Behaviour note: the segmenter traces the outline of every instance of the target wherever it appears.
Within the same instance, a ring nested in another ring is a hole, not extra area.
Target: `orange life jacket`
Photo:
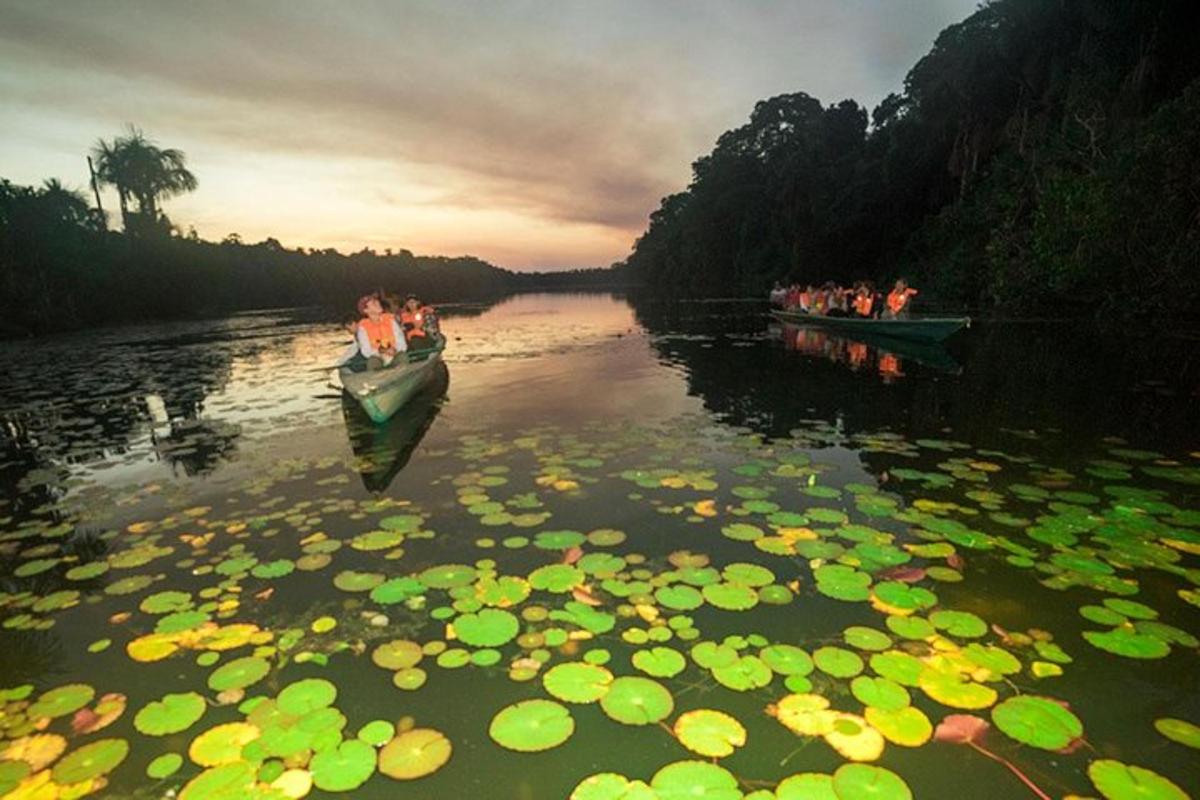
[[[908,288],[902,291],[894,290],[887,295],[887,305],[893,314],[899,313],[907,304],[911,296],[916,295],[918,292],[914,289]]]
[[[386,348],[395,348],[396,344],[393,327],[394,317],[388,313],[382,313],[377,321],[372,321],[368,316],[358,322],[360,328],[366,331],[369,340],[376,350],[382,350]]]
[[[405,332],[406,337],[410,340],[416,337],[425,337],[427,334],[424,328],[426,319],[433,311],[429,306],[422,306],[414,312],[411,312],[406,309],[402,310],[400,316],[401,324]]]
[[[857,313],[863,317],[868,317],[871,315],[873,300],[869,294],[861,294],[854,297],[854,307]]]

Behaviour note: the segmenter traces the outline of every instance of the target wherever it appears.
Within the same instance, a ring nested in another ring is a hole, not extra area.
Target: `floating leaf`
[[[254,656],[247,656],[229,662],[213,671],[208,678],[208,685],[210,689],[218,692],[236,689],[243,689],[260,681],[267,675],[270,669],[270,664],[265,659]]]
[[[80,783],[109,773],[124,761],[129,751],[129,744],[125,739],[108,738],[89,743],[69,753],[56,763],[52,770],[54,781],[61,785]]]
[[[409,780],[423,777],[436,771],[450,759],[452,752],[452,745],[445,735],[435,729],[417,728],[403,732],[385,745],[379,754],[379,772],[394,779]]]
[[[1097,789],[1106,800],[1189,800],[1188,795],[1173,782],[1151,770],[1109,759],[1101,759],[1091,763],[1088,768],[1088,775]]]
[[[177,753],[165,753],[153,759],[146,768],[146,775],[152,779],[161,780],[173,775],[180,769],[183,764],[183,757]]]
[[[390,670],[400,670],[413,667],[421,661],[424,655],[421,646],[415,642],[408,640],[398,639],[378,645],[372,653],[372,660],[377,666]]]
[[[655,647],[650,649],[639,650],[632,655],[632,662],[634,667],[653,677],[664,678],[670,678],[683,671],[686,665],[686,659],[677,651],[668,647]]]
[[[455,619],[454,628],[457,637],[466,644],[477,647],[496,647],[502,645],[515,638],[520,629],[519,621],[512,613],[500,609],[488,608],[473,614],[464,614]]]
[[[700,709],[687,712],[677,719],[673,728],[675,735],[684,746],[696,753],[705,757],[716,758],[727,756],[733,753],[736,748],[744,745],[746,741],[746,732],[744,727],[734,718],[725,713],[708,709]]]
[[[864,764],[845,764],[837,769],[833,776],[833,785],[838,800],[912,800],[912,792],[902,778],[889,770]]]
[[[535,699],[521,702],[505,707],[492,720],[488,730],[491,738],[503,747],[520,752],[538,752],[558,746],[567,740],[575,730],[575,722],[568,709],[561,704],[547,700]]]
[[[91,702],[95,695],[94,688],[85,684],[69,684],[45,692],[28,708],[27,715],[32,719],[61,717],[73,713]]]
[[[644,725],[656,723],[668,717],[674,709],[674,701],[669,691],[659,683],[648,678],[624,676],[614,680],[600,702],[603,711],[611,718],[619,722],[630,725]]]
[[[1183,720],[1171,718],[1162,718],[1155,720],[1154,725],[1157,731],[1165,737],[1179,743],[1193,748],[1200,749],[1200,726]]]
[[[876,707],[868,707],[865,712],[866,721],[889,741],[898,745],[910,747],[917,747],[929,741],[934,731],[932,724],[926,715],[916,707],[908,706],[897,709],[887,709]]]
[[[259,737],[261,731],[255,726],[246,722],[232,722],[213,727],[197,736],[190,744],[188,754],[192,761],[201,766],[209,767],[232,763],[240,760],[243,746]]]
[[[315,753],[309,765],[314,786],[326,792],[347,792],[356,789],[368,780],[376,769],[376,751],[369,745],[356,739],[342,741],[338,746]]]
[[[546,672],[543,678],[543,684],[548,692],[557,699],[573,703],[589,703],[598,701],[607,693],[614,679],[612,673],[604,667],[586,663],[570,662],[557,665]]]
[[[800,773],[788,777],[781,781],[776,788],[774,796],[777,800],[839,800],[833,788],[833,780],[831,775],[819,773]]]
[[[862,672],[864,665],[862,658],[854,652],[836,647],[828,646],[817,649],[813,655],[813,660],[817,668],[829,675],[839,678],[850,678]]]
[[[660,800],[740,800],[742,794],[738,786],[737,779],[729,772],[720,766],[700,761],[680,761],[668,765],[660,769],[652,778],[650,784]]]
[[[1019,695],[1005,700],[993,708],[991,714],[993,723],[1003,732],[1017,741],[1047,750],[1061,750],[1083,735],[1083,727],[1079,719],[1062,704],[1050,698],[1032,695]]]
[[[152,736],[165,736],[186,730],[203,716],[207,706],[203,697],[194,691],[189,693],[167,694],[160,700],[149,703],[135,715],[134,726],[141,733]]]
[[[276,704],[281,711],[294,716],[303,717],[313,711],[331,706],[337,695],[337,688],[330,682],[323,679],[310,678],[294,682],[282,690],[277,697]]]

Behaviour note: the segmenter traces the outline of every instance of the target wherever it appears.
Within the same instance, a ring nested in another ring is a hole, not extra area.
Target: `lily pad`
[[[123,739],[111,738],[98,740],[85,745],[69,753],[56,763],[51,773],[55,782],[62,785],[79,783],[109,773],[123,762],[129,752],[129,743]]]
[[[746,743],[746,730],[735,718],[722,712],[708,709],[700,709],[687,712],[677,719],[673,728],[675,735],[684,746],[703,757],[716,758],[727,756]]]
[[[356,739],[344,740],[337,746],[316,753],[309,764],[314,786],[326,792],[346,792],[356,789],[368,780],[376,769],[376,753],[373,747]]]
[[[423,777],[436,771],[450,759],[452,752],[452,745],[445,735],[436,730],[424,728],[416,728],[398,735],[382,748],[379,754],[379,772],[394,779],[409,780]]]
[[[740,800],[742,796],[737,780],[729,771],[717,765],[705,762],[688,760],[672,763],[660,769],[653,777],[650,784],[660,800]]]
[[[205,731],[196,737],[189,746],[188,754],[192,761],[201,766],[210,767],[228,764],[241,760],[242,747],[259,737],[260,731],[258,727],[247,722],[233,722],[216,726]]]
[[[543,677],[543,685],[550,694],[560,700],[572,703],[591,703],[600,700],[608,691],[614,679],[612,673],[602,666],[576,662],[570,662],[557,665],[547,671]]]
[[[460,615],[454,622],[454,630],[460,641],[475,647],[496,647],[504,644],[515,638],[520,629],[520,624],[516,616],[509,612],[499,609],[487,608],[478,612]]]
[[[1099,792],[1107,800],[1189,800],[1189,795],[1173,782],[1151,770],[1109,759],[1101,759],[1091,763],[1088,768],[1088,775]]]
[[[408,640],[399,639],[381,644],[372,651],[372,660],[377,666],[390,670],[400,670],[413,667],[421,661],[424,655],[421,647],[418,643]]]
[[[575,728],[575,721],[566,707],[554,701],[535,699],[520,702],[506,707],[496,714],[489,727],[489,734],[493,740],[505,748],[520,752],[540,752],[560,745],[571,736]]]
[[[674,709],[674,701],[669,691],[659,683],[648,678],[624,676],[614,680],[606,694],[601,698],[600,703],[603,710],[609,717],[624,724],[633,725],[646,725],[656,723],[668,717]]]
[[[1155,720],[1154,725],[1157,731],[1163,736],[1176,742],[1192,748],[1200,749],[1200,727],[1188,721],[1172,718],[1163,718]]]
[[[310,678],[294,682],[280,692],[276,701],[277,707],[282,711],[293,716],[302,717],[313,711],[331,706],[338,695],[335,685],[325,679]]]
[[[78,683],[61,686],[43,693],[27,710],[28,717],[32,719],[47,718],[55,718],[71,714],[88,704],[95,697],[95,689],[89,685]]]
[[[901,777],[887,769],[864,764],[845,764],[837,769],[833,776],[833,785],[838,800],[912,800],[912,792]]]
[[[160,700],[149,703],[135,715],[134,726],[141,733],[151,736],[164,736],[180,732],[187,729],[201,718],[205,712],[207,705],[203,697],[194,691],[189,693],[167,694]]]
[[[208,687],[216,692],[238,689],[243,689],[260,681],[267,675],[270,669],[270,664],[265,659],[254,656],[247,656],[230,661],[213,671],[208,678]]]
[[[664,678],[670,678],[683,671],[686,665],[686,660],[682,654],[672,648],[662,646],[636,651],[632,657],[632,663],[634,667],[653,677]]]
[[[1006,699],[992,709],[991,716],[996,727],[1017,741],[1047,750],[1060,750],[1083,735],[1083,726],[1079,719],[1063,705],[1050,698],[1032,695],[1021,695]]]

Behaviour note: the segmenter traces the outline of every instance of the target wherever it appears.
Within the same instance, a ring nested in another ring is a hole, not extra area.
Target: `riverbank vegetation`
[[[906,276],[922,285],[927,306],[988,307],[1024,313],[1200,316],[1200,51],[1194,47],[1195,6],[1181,0],[1163,2],[996,0],[941,33],[932,48],[908,73],[902,93],[888,96],[870,113],[851,99],[827,106],[801,91],[758,102],[748,123],[721,136],[712,152],[695,161],[690,186],[663,199],[627,261],[632,274],[660,292],[693,295],[764,294],[774,280],[812,282]]]

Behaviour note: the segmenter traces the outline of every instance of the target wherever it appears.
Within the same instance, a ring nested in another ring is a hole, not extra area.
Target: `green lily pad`
[[[1088,768],[1088,775],[1099,792],[1107,800],[1189,800],[1188,794],[1170,780],[1151,770],[1109,759],[1101,759],[1091,763]]]
[[[535,569],[529,576],[529,583],[534,589],[556,593],[566,593],[579,586],[584,582],[586,576],[582,570],[572,565],[564,564],[552,564]]]
[[[381,644],[372,651],[372,661],[379,667],[390,670],[402,670],[416,666],[422,659],[424,654],[420,645],[410,640],[398,639]]]
[[[670,678],[683,671],[686,666],[686,660],[682,654],[672,648],[660,646],[635,652],[632,658],[632,664],[636,668],[652,677],[665,678]]]
[[[975,614],[967,612],[948,610],[933,611],[929,616],[929,620],[935,628],[942,630],[949,635],[964,638],[977,638],[987,633],[988,627],[986,622]]]
[[[53,780],[60,785],[79,783],[109,773],[123,762],[129,752],[129,744],[125,739],[109,738],[89,743],[69,753],[56,763],[52,771]]]
[[[175,774],[183,765],[183,759],[181,755],[177,753],[165,753],[156,757],[147,765],[146,772],[147,777],[157,780],[161,780]]]
[[[337,688],[330,682],[323,679],[310,678],[294,682],[282,690],[277,697],[276,704],[281,711],[294,716],[304,716],[315,710],[325,708],[332,705],[337,695]]]
[[[697,754],[711,758],[719,758],[732,754],[736,748],[744,745],[746,741],[746,730],[736,719],[722,712],[708,709],[700,709],[687,712],[676,720],[673,730],[680,743]]]
[[[700,607],[705,601],[700,591],[690,586],[683,585],[660,587],[655,593],[655,599],[659,605],[674,610],[690,611]]]
[[[460,615],[454,622],[454,630],[460,641],[475,647],[496,647],[504,644],[515,638],[520,629],[520,624],[516,616],[509,612],[500,609],[486,608],[477,613]]]
[[[1060,750],[1083,735],[1082,723],[1075,715],[1061,704],[1050,698],[1032,695],[1021,695],[1006,699],[991,710],[992,720],[999,729],[1017,741],[1047,750]]]
[[[836,647],[829,646],[820,648],[814,652],[813,659],[817,668],[833,677],[842,678],[851,678],[862,672],[864,665],[862,658],[855,652]]]
[[[270,664],[265,659],[254,656],[247,656],[230,661],[213,671],[208,678],[208,687],[216,692],[239,689],[243,689],[260,681],[270,672]]]
[[[1176,742],[1192,748],[1200,749],[1200,727],[1188,721],[1172,718],[1162,718],[1155,720],[1154,725],[1157,731],[1163,736]]]
[[[207,705],[203,697],[194,691],[189,693],[167,694],[160,700],[149,703],[138,712],[134,719],[134,726],[141,733],[151,736],[165,736],[183,731],[195,724],[204,715]]]
[[[26,713],[30,719],[49,718],[55,718],[71,714],[88,704],[95,696],[95,689],[87,684],[69,684],[46,691],[28,708]]]
[[[646,725],[656,723],[668,717],[674,709],[674,701],[669,691],[659,683],[648,678],[626,676],[617,678],[611,684],[608,691],[600,700],[602,710],[611,718],[619,722],[630,725]]]
[[[903,779],[890,770],[865,764],[852,763],[843,765],[836,770],[833,776],[833,786],[838,800],[912,800],[913,794]]]
[[[557,665],[547,671],[543,677],[543,684],[549,694],[562,701],[573,703],[591,703],[600,700],[608,691],[614,679],[612,673],[604,667],[587,663],[570,662]]]
[[[774,644],[763,648],[759,654],[760,659],[775,673],[786,676],[795,675],[808,675],[814,670],[814,660],[801,648],[786,644]]]
[[[395,725],[385,720],[374,720],[361,727],[355,737],[370,745],[379,747],[392,740],[396,732]]]
[[[342,741],[339,745],[316,753],[309,764],[314,787],[329,792],[347,792],[358,788],[368,780],[376,770],[376,752],[373,747],[356,739]]]
[[[652,778],[650,784],[660,800],[741,800],[742,796],[737,780],[729,771],[717,765],[705,762],[688,760],[669,764],[660,769]]]
[[[737,691],[746,691],[764,687],[770,684],[773,676],[772,670],[759,658],[755,656],[743,656],[728,664],[712,668],[713,677],[725,687]]]
[[[571,736],[575,728],[575,721],[565,706],[549,700],[535,699],[520,702],[506,707],[496,714],[489,727],[489,735],[495,742],[508,749],[520,752],[540,752],[560,745]]]
[[[1082,634],[1084,639],[1097,648],[1126,658],[1147,659],[1163,658],[1170,653],[1170,645],[1158,638],[1147,634],[1139,633],[1130,628],[1122,627],[1105,632],[1086,631]]]
[[[405,732],[397,736],[385,745],[379,753],[379,772],[394,779],[409,780],[420,778],[433,773],[443,766],[452,756],[452,745],[448,738],[439,731],[423,728],[417,728]]]
[[[851,681],[851,690],[855,697],[865,705],[887,711],[897,711],[910,705],[911,699],[906,689],[899,684],[886,678],[878,678],[860,675]]]
[[[781,781],[776,788],[774,796],[777,800],[839,800],[833,788],[833,780],[831,775],[810,772],[797,774],[788,777]]]
[[[255,766],[249,762],[237,761],[208,769],[198,775],[185,785],[178,796],[180,800],[238,800],[249,797],[255,782]]]
[[[758,604],[759,600],[757,592],[749,586],[742,584],[726,583],[704,585],[702,592],[705,599],[709,604],[719,609],[731,611],[742,611],[751,609]]]
[[[449,564],[432,567],[419,574],[419,581],[429,588],[438,589],[451,589],[473,583],[477,577],[477,571],[472,567],[460,564]]]
[[[873,652],[881,652],[892,646],[892,639],[886,634],[874,628],[862,626],[852,626],[845,629],[844,634],[844,639],[847,644],[858,649]]]

